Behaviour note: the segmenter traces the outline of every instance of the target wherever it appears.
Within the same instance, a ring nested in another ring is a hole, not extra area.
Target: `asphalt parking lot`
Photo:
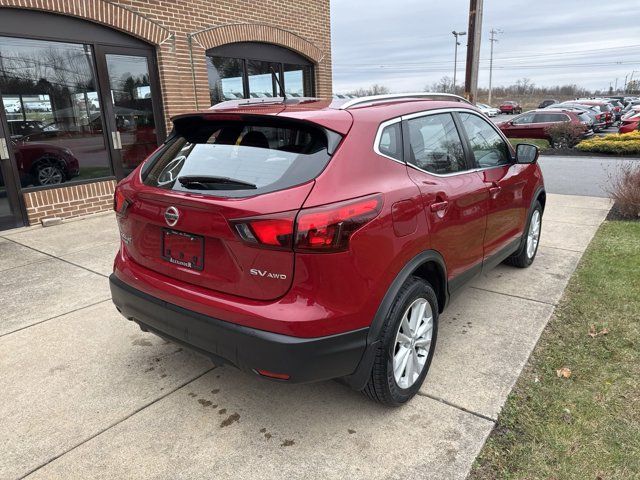
[[[560,297],[581,256],[610,207],[609,199],[549,194],[538,259],[531,268],[524,270],[503,266],[478,279],[453,302],[443,316],[434,363],[421,393],[410,404],[398,409],[385,409],[334,381],[304,386],[272,383],[225,366],[216,368],[205,358],[142,331],[119,315],[111,303],[107,279],[118,243],[118,231],[112,213],[91,216],[44,229],[36,227],[0,232],[0,296],[4,312],[0,327],[0,435],[4,445],[0,463],[0,478],[323,478],[464,478],[491,429],[501,408]]]

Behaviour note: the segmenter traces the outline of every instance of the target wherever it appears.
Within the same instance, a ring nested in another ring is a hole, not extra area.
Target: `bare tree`
[[[447,76],[443,76],[440,80],[431,84],[426,86],[424,90],[428,92],[442,92],[444,93],[451,92],[453,88],[453,81],[451,77]]]
[[[359,88],[349,93],[358,97],[377,95],[381,95],[390,93],[390,89],[383,85],[378,84],[374,84],[367,88]]]

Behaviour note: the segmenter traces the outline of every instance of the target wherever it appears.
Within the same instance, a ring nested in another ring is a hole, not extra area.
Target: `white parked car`
[[[486,104],[480,103],[476,103],[476,107],[480,109],[482,113],[483,113],[489,117],[493,117],[496,116],[501,113],[499,109],[497,108],[492,107]]]

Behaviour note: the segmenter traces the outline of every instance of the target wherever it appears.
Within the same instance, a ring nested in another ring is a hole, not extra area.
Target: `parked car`
[[[579,100],[563,102],[563,105],[583,105],[593,107],[597,109],[605,115],[605,119],[606,127],[610,127],[614,122],[614,115],[612,111],[611,106],[606,102],[599,100],[591,100]]]
[[[560,103],[546,107],[549,109],[561,109],[583,111],[592,119],[591,126],[594,132],[599,132],[607,127],[606,118],[606,114],[600,111],[598,107],[576,104],[570,104]]]
[[[640,112],[637,112],[632,115],[622,120],[617,133],[623,134],[624,133],[629,133],[635,131],[639,129],[640,121]]]
[[[35,185],[53,185],[60,184],[79,175],[79,162],[70,149],[45,143],[30,142],[26,143],[12,140],[12,145],[22,186]]]
[[[512,101],[505,101],[500,105],[499,110],[500,108],[501,113],[512,114],[517,114],[522,113],[522,108],[518,102]]]
[[[608,99],[610,98],[604,100],[609,104],[611,109],[612,109],[612,113],[614,116],[614,120],[615,122],[619,122],[621,118],[624,106],[619,100],[615,99]]]
[[[501,113],[500,109],[481,103],[476,103],[476,106],[481,112],[490,117],[494,117]]]
[[[54,124],[46,124],[42,121],[30,120],[13,120],[7,122],[11,137],[15,139],[28,140],[42,140],[57,137],[64,133]]]
[[[628,118],[634,115],[639,112],[640,112],[640,104],[638,105],[632,106],[630,109],[623,114],[622,119],[623,121]]]
[[[557,109],[553,110],[546,108],[526,112],[509,121],[500,123],[497,125],[507,137],[514,138],[526,138],[545,139],[551,142],[552,140],[548,132],[548,128],[559,123],[569,122],[580,126],[583,130],[583,136],[589,136],[594,134],[590,126],[591,120],[587,113],[566,109]]]
[[[123,316],[138,323],[142,329],[188,345],[218,360],[222,359],[263,378],[292,383],[342,378],[346,384],[387,405],[402,405],[415,395],[423,382],[434,354],[439,315],[465,282],[503,261],[522,268],[532,264],[536,255],[546,197],[535,145],[520,144],[515,150],[494,125],[461,97],[423,94],[359,98],[329,105],[327,101],[290,99],[250,105],[228,102],[204,111],[174,117],[174,132],[163,146],[116,187],[114,203],[122,240],[110,280],[114,303]]]
[[[546,108],[554,104],[558,103],[558,101],[553,99],[546,99],[541,102],[538,107],[540,109]]]

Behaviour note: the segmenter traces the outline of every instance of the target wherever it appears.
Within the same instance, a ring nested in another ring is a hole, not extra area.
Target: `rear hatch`
[[[118,188],[116,199],[120,227],[128,257],[144,267],[186,283],[217,291],[259,300],[275,299],[285,294],[290,287],[294,268],[294,254],[291,246],[295,216],[313,187],[314,179],[326,166],[341,136],[315,124],[273,116],[220,113],[184,116],[174,120],[174,134],[145,165],[139,176]]]

